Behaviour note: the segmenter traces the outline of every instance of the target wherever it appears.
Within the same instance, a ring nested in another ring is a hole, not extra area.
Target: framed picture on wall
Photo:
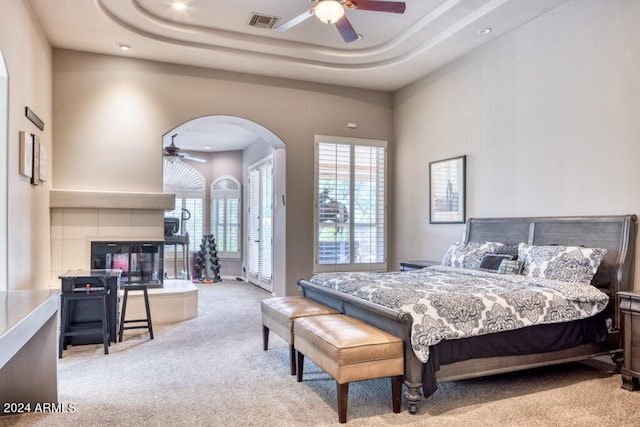
[[[465,210],[466,155],[453,158],[431,162],[429,164],[429,186],[430,190],[429,195],[430,214],[429,223],[466,223]]]
[[[42,182],[47,181],[48,163],[47,152],[45,147],[44,144],[40,144],[39,167],[39,180]]]
[[[31,136],[23,131],[19,131],[19,173],[24,176],[30,178],[32,177],[33,161],[33,144]]]
[[[36,134],[31,134],[32,139],[33,153],[32,169],[31,184],[36,185],[40,184],[40,145],[39,138]]]

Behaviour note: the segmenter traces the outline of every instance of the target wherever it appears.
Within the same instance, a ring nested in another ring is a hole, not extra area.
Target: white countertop
[[[34,334],[59,310],[60,300],[58,289],[37,289],[33,290],[0,291],[0,369],[34,336]]]

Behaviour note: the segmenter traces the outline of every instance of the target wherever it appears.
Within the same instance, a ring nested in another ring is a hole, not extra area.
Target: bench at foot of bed
[[[261,302],[261,306],[263,330],[263,350],[268,350],[269,332],[273,331],[282,338],[289,344],[290,360],[290,369],[291,375],[296,375],[296,366],[294,350],[294,337],[293,322],[296,318],[309,316],[313,316],[338,313],[337,311],[310,299],[299,296],[290,296],[288,297],[277,297],[265,299]]]
[[[400,413],[402,384],[404,368],[404,345],[401,339],[352,317],[341,314],[328,315],[308,317],[296,319],[294,323],[295,347],[298,357],[297,381],[302,382],[304,356],[308,358],[336,380],[337,386],[339,422],[346,423],[348,393],[348,384],[351,382],[391,376],[393,409],[394,413]]]

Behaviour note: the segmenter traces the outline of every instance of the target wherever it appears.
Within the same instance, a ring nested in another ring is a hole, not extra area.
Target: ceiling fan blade
[[[281,32],[287,31],[287,30],[313,16],[313,9],[309,9],[309,10],[300,15],[297,16],[273,28],[273,30]]]
[[[363,0],[352,0],[345,3],[346,8],[354,9],[374,11],[395,13],[399,13],[401,14],[405,12],[406,6],[405,2],[382,1]]]
[[[202,163],[206,163],[206,160],[201,158],[191,156],[191,155],[186,153],[182,153],[181,157],[182,157],[186,160],[194,161]]]
[[[355,30],[345,15],[337,21],[335,25],[343,39],[347,43],[352,42],[359,39],[359,37]]]

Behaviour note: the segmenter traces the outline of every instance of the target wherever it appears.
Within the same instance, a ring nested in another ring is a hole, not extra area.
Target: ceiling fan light
[[[165,158],[168,162],[173,163],[181,161],[179,160],[181,159],[177,156],[174,156],[166,155]]]
[[[330,24],[337,22],[344,14],[344,8],[338,1],[334,0],[323,0],[318,2],[314,9],[314,13],[316,17],[325,23]]]

